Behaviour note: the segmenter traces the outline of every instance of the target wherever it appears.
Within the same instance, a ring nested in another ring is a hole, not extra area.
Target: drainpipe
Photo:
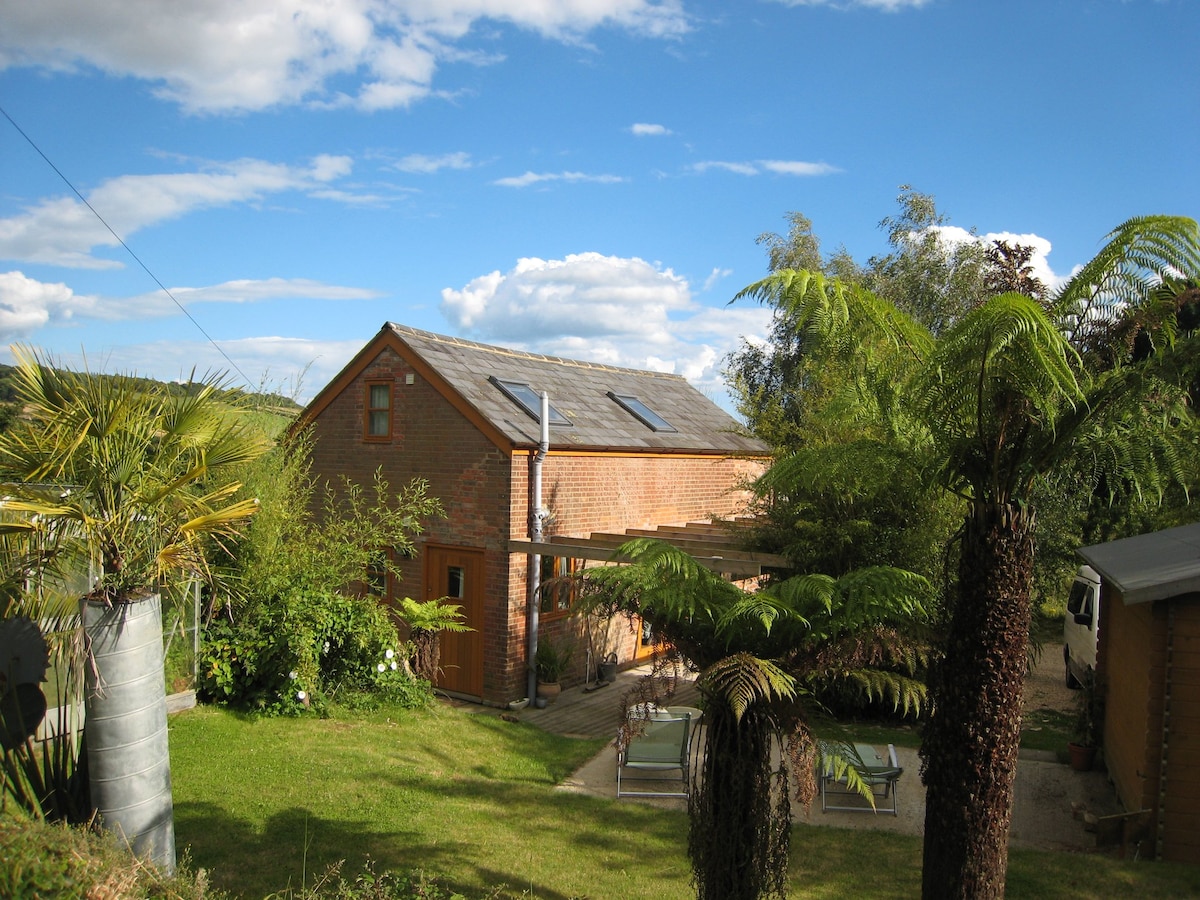
[[[527,624],[527,698],[532,705],[536,696],[536,656],[538,644],[540,579],[541,569],[541,554],[533,554],[531,559],[528,577]],[[532,500],[530,514],[531,540],[535,543],[543,542],[542,481],[543,464],[549,449],[549,402],[547,393],[543,390],[540,394],[540,440],[537,451],[533,458],[532,485]]]

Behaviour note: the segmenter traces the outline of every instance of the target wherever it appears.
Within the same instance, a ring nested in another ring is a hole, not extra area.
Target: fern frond
[[[700,675],[698,685],[704,693],[717,698],[729,706],[737,722],[751,705],[789,699],[795,696],[796,687],[794,679],[774,663],[743,652],[726,657],[713,664]]]

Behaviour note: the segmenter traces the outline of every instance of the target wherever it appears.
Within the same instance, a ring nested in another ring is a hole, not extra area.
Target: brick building
[[[768,448],[741,433],[734,420],[679,376],[611,367],[520,352],[447,337],[388,323],[301,414],[314,433],[313,472],[331,480],[342,474],[365,485],[379,469],[394,488],[423,477],[444,507],[446,518],[428,522],[414,557],[395,560],[404,578],[383,588],[389,600],[406,595],[421,600],[446,596],[461,604],[472,632],[443,636],[441,689],[497,705],[526,696],[530,583],[610,559],[616,546],[633,533],[649,533],[670,540],[730,578],[748,579],[779,560],[740,551],[729,527],[712,522],[742,513],[747,497],[743,484],[763,470]],[[539,635],[568,636],[579,646],[570,680],[581,680],[595,637],[571,610],[571,596],[550,586],[538,592]],[[622,664],[646,650],[642,633],[627,627],[603,635],[604,651],[615,649]],[[549,395],[549,450],[539,464],[541,391]],[[533,542],[533,492],[540,468],[543,541]]]

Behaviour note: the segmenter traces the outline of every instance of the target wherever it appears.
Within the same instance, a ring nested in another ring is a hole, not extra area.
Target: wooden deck
[[[647,665],[620,671],[614,682],[602,687],[579,686],[564,690],[556,701],[543,709],[537,709],[532,706],[511,714],[548,732],[567,736],[594,738],[602,737],[615,738],[629,698],[637,688],[638,681],[651,674],[651,667]],[[664,698],[663,705],[696,706],[699,696],[691,673],[682,673],[674,679],[673,690],[668,697],[667,690],[671,686],[660,679],[657,685],[659,696]]]

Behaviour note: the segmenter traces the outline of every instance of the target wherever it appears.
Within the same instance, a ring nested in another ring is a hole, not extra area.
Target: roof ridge
[[[618,373],[627,373],[686,381],[685,377],[679,374],[612,365],[530,352],[492,345],[453,336],[440,334],[389,321],[385,325],[402,337],[408,335],[439,343],[470,348],[492,353],[498,356],[505,356],[547,362],[579,368]]]

